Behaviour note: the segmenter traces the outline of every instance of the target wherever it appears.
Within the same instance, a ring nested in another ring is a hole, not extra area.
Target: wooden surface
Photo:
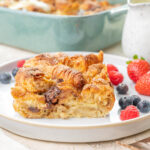
[[[22,137],[9,132],[0,128],[0,150],[129,150],[127,149],[136,150],[141,150],[139,149],[146,150],[150,150],[150,139],[146,139],[150,136],[150,130],[144,132],[139,134],[116,141],[103,142],[95,143],[75,144],[59,143],[49,142],[34,140]],[[0,45],[0,64],[7,61],[14,59],[23,57],[27,57],[33,55],[34,53],[13,48],[6,46]],[[107,53],[111,54],[124,56],[122,52],[120,44],[116,45],[106,49],[105,50],[104,52]]]

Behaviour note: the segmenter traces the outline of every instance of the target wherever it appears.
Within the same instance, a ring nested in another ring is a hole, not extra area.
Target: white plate
[[[10,88],[15,84],[13,80],[12,83],[7,85],[0,84],[0,126],[10,131],[23,136],[35,139],[45,140],[49,141],[66,142],[87,142],[106,141],[121,138],[135,134],[141,132],[150,128],[149,123],[150,125],[150,114],[141,114],[141,116],[135,119],[130,120],[122,122],[119,118],[118,96],[116,93],[116,101],[115,105],[113,109],[107,117],[103,118],[91,118],[93,119],[85,118],[80,119],[74,118],[66,120],[60,119],[26,119],[22,117],[17,113],[14,110],[12,106],[13,99],[10,93]],[[126,72],[126,63],[127,59],[122,57],[110,55],[106,54],[104,58],[105,63],[111,63],[117,66],[124,76],[124,82],[128,84],[129,88],[129,95],[133,94],[137,94],[134,89],[134,85],[129,79]],[[17,60],[0,66],[0,72],[11,71],[16,65]],[[87,52],[66,52],[71,55],[82,53],[83,54],[87,54]],[[142,99],[149,99],[149,97],[141,96]]]

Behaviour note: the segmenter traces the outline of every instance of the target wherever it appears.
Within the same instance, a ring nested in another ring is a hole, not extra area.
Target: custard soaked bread
[[[25,62],[24,67],[20,68],[15,78],[16,82],[14,86],[11,91],[14,101],[13,105],[16,112],[17,112],[24,117],[29,118],[70,118],[91,117],[89,118],[103,117],[107,115],[113,107],[115,100],[114,94],[114,90],[110,82],[107,72],[107,67],[103,63],[103,53],[101,50],[98,55],[94,54],[91,54],[84,56],[81,55],[69,56],[63,53],[51,54],[41,54],[30,59]]]
[[[61,15],[77,15],[81,16],[85,15],[89,15],[93,14],[107,10],[120,6],[119,4],[110,4],[109,1],[105,0],[98,1],[96,0],[0,0],[0,6],[8,8],[15,10],[24,10],[32,12],[36,12],[48,14]]]

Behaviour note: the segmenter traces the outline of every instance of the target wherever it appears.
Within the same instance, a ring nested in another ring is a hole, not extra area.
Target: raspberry
[[[122,110],[120,114],[120,118],[122,121],[131,119],[139,117],[139,111],[135,106],[131,105],[129,106],[127,106],[125,110]]]
[[[23,66],[25,62],[25,60],[21,60],[17,62],[17,66],[18,68],[23,67]]]
[[[116,71],[110,71],[109,73],[109,77],[111,81],[114,85],[118,85],[118,84],[122,83],[122,82],[124,78],[122,74]]]
[[[118,72],[119,71],[116,66],[115,66],[111,64],[107,64],[107,69],[108,73],[111,71],[117,71]]]

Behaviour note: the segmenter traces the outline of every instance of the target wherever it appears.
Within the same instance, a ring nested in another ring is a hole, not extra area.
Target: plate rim
[[[136,123],[136,122],[148,119],[150,119],[150,113],[144,115],[136,118],[124,121],[119,122],[109,123],[98,125],[99,124],[95,125],[79,125],[81,126],[77,125],[70,126],[62,125],[53,125],[38,123],[30,122],[23,120],[16,119],[2,114],[0,112],[0,117],[4,118],[5,119],[11,120],[16,122],[19,123],[27,125],[41,127],[48,128],[52,128],[69,129],[81,129],[98,128],[106,128],[123,125],[134,123]],[[38,54],[31,54],[31,56],[18,58],[17,59],[13,59],[5,62],[1,64],[0,63],[0,68],[6,65],[8,65],[14,62],[18,61],[22,59],[27,59],[31,57],[33,57],[37,55],[40,55]],[[75,53],[73,54],[87,53],[87,54],[91,53],[94,54],[92,53],[98,54],[98,52],[84,51],[86,52],[80,51],[62,51],[61,53]],[[128,57],[125,57],[117,55],[108,54],[104,53],[104,58],[105,56],[116,58],[122,59],[126,61],[128,60]],[[58,53],[60,52],[46,52],[49,53]]]

